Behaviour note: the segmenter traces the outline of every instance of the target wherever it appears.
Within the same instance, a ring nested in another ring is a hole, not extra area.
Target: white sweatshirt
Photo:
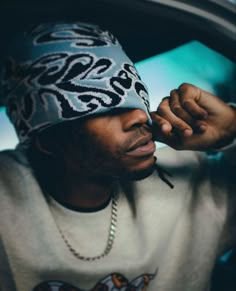
[[[118,202],[117,231],[111,252],[103,258],[90,262],[80,260],[73,255],[60,235],[58,225],[74,249],[86,256],[95,256],[103,252],[107,240],[111,214],[111,203],[99,212],[84,213],[68,209],[52,199],[43,195],[23,154],[19,151],[5,151],[0,154],[0,291],[79,290],[110,290],[187,291],[208,291],[212,267],[223,250],[235,243],[236,225],[235,212],[236,200],[236,181],[235,168],[229,165],[225,159],[220,157],[206,159],[204,155],[187,151],[177,152],[167,147],[157,151],[158,164],[173,175],[168,178],[174,186],[174,190],[162,181],[156,172],[146,179],[132,184],[128,195],[120,186]]]

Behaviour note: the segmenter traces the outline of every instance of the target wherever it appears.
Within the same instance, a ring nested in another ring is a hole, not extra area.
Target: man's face
[[[113,112],[105,115],[95,116],[85,119],[82,125],[82,129],[76,138],[77,142],[68,147],[67,158],[67,165],[75,170],[72,172],[99,177],[105,177],[109,176],[116,177],[137,179],[141,179],[151,174],[153,170],[155,145],[152,139],[151,129],[147,124],[147,116],[145,112],[138,109]]]

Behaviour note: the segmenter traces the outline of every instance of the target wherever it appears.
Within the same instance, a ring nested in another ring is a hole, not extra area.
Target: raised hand
[[[153,135],[155,140],[165,143],[176,149],[183,150],[206,150],[212,148],[218,148],[231,142],[236,136],[236,110],[231,107],[215,96],[193,85],[184,83],[177,89],[171,91],[170,96],[164,98],[158,107],[157,111],[151,113],[153,124]]]

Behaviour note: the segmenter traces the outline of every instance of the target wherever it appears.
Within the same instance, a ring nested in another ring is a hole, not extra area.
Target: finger
[[[185,109],[180,102],[179,97],[178,91],[175,89],[176,90],[172,90],[170,94],[171,94],[170,103],[170,107],[173,113],[178,117],[183,120],[191,126],[194,124],[194,120],[193,118]]]
[[[201,90],[198,88],[192,85],[188,84],[182,84],[178,89],[179,98],[180,102],[185,109],[193,118],[198,119],[206,119],[208,115],[207,111],[202,107],[198,104],[198,102],[201,96]]]
[[[208,128],[208,124],[205,122],[201,120],[198,120],[194,125],[193,129],[194,133],[204,133]]]
[[[183,98],[182,105],[183,103],[183,105],[187,112],[188,111],[190,115],[196,119],[206,119],[208,115],[207,112],[196,103],[195,100],[192,100],[187,98]]]
[[[154,140],[165,144],[170,145],[173,143],[174,136],[176,135],[172,129],[173,129],[170,123],[163,118],[156,114],[158,113],[155,112],[151,112],[150,114],[152,118],[153,123],[152,130],[153,138]]]
[[[168,121],[174,129],[178,131],[180,133],[185,136],[190,136],[192,133],[192,128],[184,121],[178,117],[171,111],[170,107],[170,103],[169,98],[164,98],[160,104],[157,110],[157,114],[161,117]]]
[[[160,116],[155,112],[151,112],[150,114],[153,122],[153,127],[154,125],[156,132],[157,130],[162,132],[163,134],[167,135],[171,132],[172,128],[171,124],[166,120]]]

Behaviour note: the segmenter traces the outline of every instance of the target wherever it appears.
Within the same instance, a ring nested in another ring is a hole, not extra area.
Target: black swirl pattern
[[[37,60],[27,67],[25,64],[17,68],[11,61],[7,62],[9,66],[6,70],[5,80],[6,94],[11,94],[20,83],[25,84],[28,89],[24,94],[21,103],[15,102],[13,97],[9,102],[11,105],[8,111],[13,120],[15,115],[20,116],[15,124],[22,137],[27,135],[30,128],[29,122],[35,111],[35,100],[38,98],[43,106],[46,108],[48,98],[56,100],[58,111],[58,115],[64,119],[68,119],[82,116],[96,111],[100,108],[116,107],[121,103],[128,90],[135,89],[137,95],[143,99],[144,104],[148,105],[147,100],[142,96],[142,92],[147,93],[146,89],[139,77],[135,69],[129,63],[125,63],[114,77],[107,78],[106,75],[113,66],[113,61],[108,58],[103,58],[97,59],[94,55],[87,53],[72,54],[64,52],[45,55]],[[84,85],[77,80],[102,80],[108,78],[109,84],[108,88],[101,88],[94,86]],[[83,110],[79,111],[74,108],[69,101],[68,97],[68,93],[72,93],[83,106]],[[14,71],[15,75],[15,83],[12,87],[7,80]]]
[[[103,59],[95,60],[94,56],[90,54],[74,54],[72,55],[68,53],[57,53],[47,55],[37,60],[27,67],[26,65],[14,66],[12,60],[8,60],[5,65],[6,71],[4,79],[4,93],[7,95],[11,93],[15,88],[14,83],[18,86],[19,84],[24,82],[30,87],[34,83],[39,87],[58,83],[59,82],[65,82],[73,79],[74,78],[80,79],[93,78],[101,78],[102,73],[107,72],[112,66],[112,60],[108,59]],[[94,73],[94,76],[91,74]]]
[[[3,92],[6,97],[9,117],[13,121],[21,140],[27,139],[31,132],[58,122],[84,116],[93,113],[105,112],[112,108],[132,106],[148,111],[147,91],[131,61],[126,56],[119,45],[117,39],[110,33],[101,29],[97,26],[81,24],[45,25],[41,25],[26,35],[27,43],[32,49],[34,57],[21,62],[15,61],[13,57],[7,59],[5,65],[5,72],[2,84]],[[83,47],[81,50],[76,47]],[[106,47],[101,49],[101,45]]]
[[[59,25],[57,29],[54,29],[48,32],[48,26],[41,26],[31,32],[34,36],[34,44],[36,45],[52,43],[59,42],[71,42],[71,45],[77,47],[93,47],[108,46],[111,44],[118,44],[117,39],[108,31],[103,30],[97,26],[93,25],[81,24],[75,24],[71,27],[64,27]]]
[[[142,98],[143,102],[148,110],[149,106],[150,107],[149,101],[147,97],[148,96],[148,92],[146,88],[142,82],[137,82],[139,81],[135,82],[135,89],[138,95]]]

